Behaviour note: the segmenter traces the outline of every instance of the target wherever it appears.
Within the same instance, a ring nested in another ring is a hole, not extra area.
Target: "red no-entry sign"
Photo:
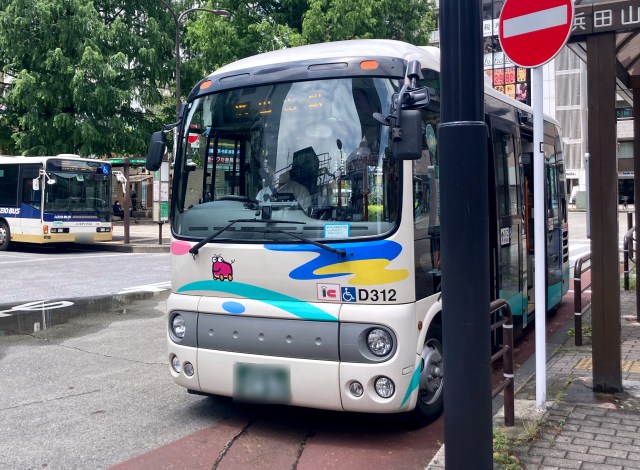
[[[190,131],[187,136],[187,140],[189,144],[192,144],[196,142],[200,136],[200,132],[197,128],[197,126],[195,126],[191,125],[189,131]]]
[[[520,66],[532,68],[542,65],[554,58],[569,38],[573,22],[574,7],[572,0],[506,0],[499,19],[499,38],[502,49],[512,62]]]

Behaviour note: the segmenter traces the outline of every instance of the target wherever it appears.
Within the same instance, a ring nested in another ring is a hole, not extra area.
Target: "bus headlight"
[[[364,391],[364,389],[361,383],[357,381],[352,381],[349,385],[349,390],[352,395],[357,398],[362,396]]]
[[[392,380],[386,377],[382,376],[375,380],[375,388],[378,395],[383,398],[390,398],[395,392],[395,385]]]
[[[380,357],[388,355],[393,350],[393,338],[389,332],[380,328],[374,328],[369,331],[367,335],[367,345],[370,351],[376,356]]]
[[[181,339],[184,337],[186,329],[185,324],[184,318],[180,314],[176,314],[173,318],[171,322],[171,326],[172,332],[177,338]]]
[[[174,355],[171,359],[171,364],[172,368],[175,372],[179,374],[181,371],[182,370],[180,361],[177,356]]]

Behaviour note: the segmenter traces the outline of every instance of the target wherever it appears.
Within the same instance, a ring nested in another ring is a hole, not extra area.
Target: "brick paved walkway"
[[[592,393],[591,344],[589,338],[584,338],[584,345],[576,348],[572,337],[547,361],[547,394],[549,406],[540,421],[539,433],[533,442],[525,446],[511,449],[526,469],[640,469],[640,325],[635,320],[635,291],[621,291],[621,337],[623,393],[612,395],[601,395]],[[535,376],[517,394],[518,400],[532,400],[535,404]]]

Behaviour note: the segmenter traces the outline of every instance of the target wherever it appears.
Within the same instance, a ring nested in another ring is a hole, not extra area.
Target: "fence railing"
[[[591,282],[590,277],[588,282],[584,286],[582,276],[591,270],[591,253],[589,252],[577,259],[574,269],[574,316],[575,338],[575,346],[582,346],[582,315],[591,308],[591,299],[589,295],[588,300],[583,306],[583,293],[591,287]]]
[[[624,290],[629,290],[630,286],[630,262],[636,264],[634,247],[635,235],[635,227],[631,227],[624,236],[623,249],[623,256],[624,278]]]
[[[513,319],[510,307],[506,300],[502,299],[497,299],[490,304],[490,311],[491,315],[501,310],[503,311],[503,316],[491,324],[491,331],[492,335],[499,327],[502,327],[502,347],[491,356],[491,364],[502,357],[503,375],[503,380],[493,388],[492,393],[494,399],[500,392],[504,390],[504,418],[505,426],[514,426],[515,422],[514,411],[514,401],[515,387],[514,383],[513,336]]]

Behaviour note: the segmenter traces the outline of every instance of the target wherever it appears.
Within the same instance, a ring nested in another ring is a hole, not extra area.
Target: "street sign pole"
[[[536,381],[536,410],[541,411],[546,410],[546,306],[547,302],[546,281],[546,216],[544,190],[544,158],[543,146],[544,140],[543,123],[543,74],[542,65],[532,69],[533,138],[534,147],[534,231],[535,251],[534,255],[535,277],[535,347]]]
[[[547,301],[546,272],[546,200],[544,188],[545,174],[543,103],[543,78],[542,65],[553,59],[568,40],[573,22],[574,9],[573,0],[506,0],[500,15],[499,24],[499,38],[502,49],[510,60],[521,67],[532,68],[532,87],[534,162],[534,228],[535,308],[536,382],[536,409],[543,412],[546,408],[546,342],[545,338]]]

